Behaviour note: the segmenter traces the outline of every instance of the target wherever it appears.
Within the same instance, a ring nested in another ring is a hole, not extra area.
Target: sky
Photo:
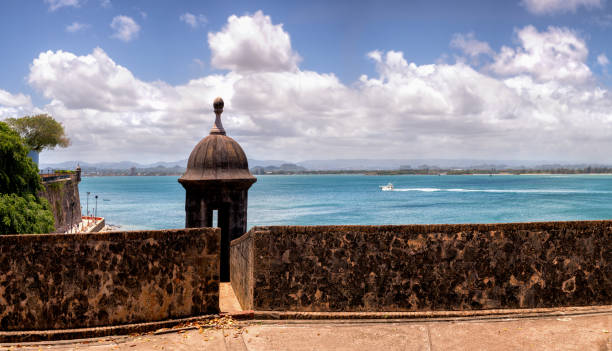
[[[542,160],[564,162],[612,163],[612,5],[611,0],[303,1],[4,0],[0,2],[0,119],[47,113],[63,124],[72,143],[68,148],[42,152],[41,163],[81,160],[86,162],[131,161],[143,163],[184,160],[199,140],[208,135],[214,121],[212,102],[219,95],[226,101],[222,118],[227,134],[239,142],[250,159],[297,161],[316,159],[425,159]]]

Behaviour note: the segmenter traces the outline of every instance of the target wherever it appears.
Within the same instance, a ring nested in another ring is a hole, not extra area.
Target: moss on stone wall
[[[56,182],[51,182],[44,185],[48,188],[47,189],[52,191],[59,192],[63,190],[64,188],[65,182],[63,181],[54,181]]]

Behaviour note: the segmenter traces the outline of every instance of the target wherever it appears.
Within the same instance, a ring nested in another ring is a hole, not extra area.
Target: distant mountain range
[[[79,165],[83,170],[94,169],[101,169],[106,170],[110,169],[117,170],[126,170],[134,167],[138,169],[155,168],[161,167],[170,168],[178,167],[181,168],[186,168],[188,159],[183,160],[167,162],[158,162],[147,164],[143,164],[131,161],[109,162],[91,163],[83,161],[69,161],[58,163],[41,163],[39,166],[40,169],[45,169],[49,168],[56,169],[75,169]],[[260,167],[279,166],[288,163],[284,161],[274,160],[249,160],[249,167]]]
[[[148,164],[142,164],[130,161],[110,162],[91,163],[82,161],[69,161],[58,163],[41,163],[38,168],[43,169],[50,168],[57,169],[75,169],[79,164],[82,169],[111,169],[122,170],[129,169],[133,167],[138,168],[149,168],[164,167],[168,168],[179,167],[185,168],[188,160],[184,160],[169,162],[159,162]]]
[[[589,166],[608,166],[610,165],[584,163],[580,164],[543,161],[509,160],[485,160],[463,159],[345,159],[323,160],[310,160],[294,163],[281,160],[261,160],[249,159],[249,165],[251,169],[257,167],[286,167],[292,165],[312,171],[370,170],[393,170],[415,168],[468,169],[490,169],[523,168],[551,169],[564,167],[573,168],[585,168]],[[128,161],[92,163],[81,161],[69,161],[51,164],[41,163],[40,169],[75,169],[78,163],[84,171],[95,169],[104,170],[125,170],[134,167],[138,169],[157,168],[186,168],[187,159],[177,161],[145,164]]]

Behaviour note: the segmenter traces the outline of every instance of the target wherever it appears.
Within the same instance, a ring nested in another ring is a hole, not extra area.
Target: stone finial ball
[[[224,106],[224,102],[222,98],[221,97],[216,97],[213,103],[213,106],[215,110],[222,110]]]

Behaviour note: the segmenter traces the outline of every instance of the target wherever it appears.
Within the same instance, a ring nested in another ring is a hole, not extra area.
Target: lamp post
[[[96,206],[95,207],[94,214],[94,218],[97,218],[97,205],[98,195],[95,195]]]
[[[87,210],[86,214],[87,222],[87,227],[89,227],[89,209],[88,204],[90,193],[91,192],[87,192]]]

